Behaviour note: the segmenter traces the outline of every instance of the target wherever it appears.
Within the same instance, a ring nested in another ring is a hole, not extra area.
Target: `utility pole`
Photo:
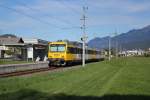
[[[117,59],[118,57],[118,44],[117,37],[116,37],[115,42],[115,48],[116,46],[115,51],[115,55]],[[117,31],[115,31],[114,35],[115,33],[115,36],[117,36]]]
[[[83,41],[82,50],[83,48],[82,55],[82,65],[84,68],[85,64],[85,47],[87,36],[86,35],[86,31],[85,33],[86,29],[86,22],[85,24],[86,18],[87,18],[85,14],[86,12],[87,9],[88,11],[88,7],[83,7],[83,15],[81,19],[79,19],[83,21],[83,24],[81,28],[83,30],[82,43]]]
[[[109,58],[108,58],[110,62],[111,58],[111,37],[109,35],[109,42],[108,40],[109,50]]]

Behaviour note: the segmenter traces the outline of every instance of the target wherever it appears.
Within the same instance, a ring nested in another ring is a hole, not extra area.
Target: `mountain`
[[[101,38],[97,37],[93,39],[88,42],[88,46],[92,48],[96,48],[100,49],[103,48],[107,48],[108,47],[107,43],[108,45],[108,41],[109,37],[105,37]]]
[[[116,45],[116,40],[117,42],[119,47],[123,48],[124,49],[145,49],[150,48],[150,25],[148,26],[147,26],[141,29],[135,29],[128,31],[130,32],[120,34],[120,35],[113,37],[111,37],[111,42],[112,47],[115,47]],[[110,37],[105,37],[101,38],[97,37],[93,39],[88,42],[89,47],[95,48],[99,49],[108,48],[108,41]]]

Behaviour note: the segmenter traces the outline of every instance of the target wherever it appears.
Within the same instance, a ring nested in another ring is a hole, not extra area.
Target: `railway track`
[[[33,66],[29,66],[25,64],[26,65],[20,66],[22,65],[14,66],[1,66],[0,69],[1,67],[0,72],[0,78],[6,77],[19,76],[29,74],[41,72],[48,71],[53,71],[51,70],[58,71],[62,71],[74,68],[76,68],[75,65],[64,67],[58,67],[50,66],[52,67],[45,66],[45,63],[43,66],[45,67],[40,67],[43,65],[39,66],[38,64],[38,68],[36,65],[36,64]],[[17,69],[21,67],[22,68],[29,68],[30,67],[35,69],[27,69],[21,70],[23,69],[19,70],[21,69]],[[37,68],[35,68],[36,66]],[[16,70],[13,70],[14,69]]]
[[[57,67],[49,67],[51,68],[46,68],[34,69],[30,70],[20,71],[13,72],[0,74],[0,78],[5,77],[17,76],[29,74],[41,72],[46,71],[57,69],[59,68]]]

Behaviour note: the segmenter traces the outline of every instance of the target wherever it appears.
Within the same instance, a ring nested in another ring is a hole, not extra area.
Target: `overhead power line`
[[[69,21],[61,18],[56,18],[55,16],[44,14],[46,16],[54,19],[62,22],[66,24],[72,25],[73,24]],[[23,6],[31,10],[39,13],[39,12],[42,13],[44,13],[39,10],[33,8],[29,6],[25,3],[20,1],[17,1],[18,4]]]
[[[41,18],[31,16],[31,15],[25,13],[10,7],[0,4],[0,7],[4,8],[17,13],[30,18],[32,19],[40,22],[51,26],[55,28],[59,28],[60,29],[60,27],[58,27],[58,26],[53,24],[40,19]]]
[[[80,12],[74,8],[68,5],[62,0],[56,0],[56,1],[64,6],[73,12],[77,14],[81,14],[81,12]]]
[[[75,26],[77,27],[68,27],[60,28],[63,30],[76,29],[81,29],[81,27],[79,26]]]

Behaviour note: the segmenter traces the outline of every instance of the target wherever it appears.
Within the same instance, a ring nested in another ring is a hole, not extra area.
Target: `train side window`
[[[77,54],[78,52],[77,48],[74,48],[74,54]]]
[[[88,50],[88,54],[91,54],[91,50]]]
[[[80,54],[82,54],[82,49],[80,47]]]
[[[72,50],[69,46],[67,49],[67,53],[72,53]]]
[[[77,48],[68,47],[67,50],[68,53],[76,54],[77,52]]]
[[[80,50],[81,49],[77,48],[77,54],[80,54]]]
[[[90,50],[90,54],[94,53],[92,52],[94,51]]]

